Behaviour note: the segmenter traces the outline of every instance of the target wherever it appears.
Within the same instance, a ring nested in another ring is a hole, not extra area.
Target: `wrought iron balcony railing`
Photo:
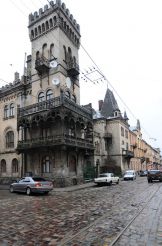
[[[35,64],[35,69],[39,72],[37,73],[42,74],[48,71],[49,69],[49,62],[47,58],[46,60],[46,58],[42,56],[42,57],[36,59]]]
[[[71,75],[72,77],[75,76],[79,75],[80,71],[79,73],[79,66],[76,62],[72,61],[71,61],[67,63],[67,71],[70,77]]]
[[[89,149],[94,149],[93,142],[89,140],[85,139],[77,138],[64,134],[63,135],[59,135],[44,137],[35,138],[28,140],[24,140],[18,141],[18,143],[17,150],[21,152],[21,151],[29,149],[33,149],[43,147],[48,147],[64,145],[74,147]]]
[[[36,114],[41,112],[48,111],[52,109],[56,108],[60,106],[63,106],[89,119],[92,119],[92,111],[84,107],[77,104],[71,100],[64,96],[59,96],[61,97],[56,97],[47,101],[45,101],[33,104],[22,108],[18,108],[18,118],[24,117],[29,115]]]
[[[122,154],[125,158],[133,158],[134,156],[134,152],[129,150],[124,150],[123,149]]]

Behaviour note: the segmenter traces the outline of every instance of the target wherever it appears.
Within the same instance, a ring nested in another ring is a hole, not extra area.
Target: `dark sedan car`
[[[10,191],[11,193],[16,192],[22,192],[28,194],[26,195],[30,195],[32,193],[42,193],[46,194],[53,189],[53,184],[52,182],[45,179],[41,177],[24,177],[17,182],[12,183],[10,186]]]

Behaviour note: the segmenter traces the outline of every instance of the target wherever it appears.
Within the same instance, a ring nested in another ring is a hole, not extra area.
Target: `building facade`
[[[4,128],[0,131],[5,135],[6,146],[2,149],[1,160],[1,171],[5,162],[10,161],[13,169],[18,162],[18,171],[15,176],[30,175],[40,175],[52,179],[55,185],[61,186],[75,184],[83,181],[87,166],[92,166],[93,153],[94,149],[93,144],[93,122],[91,105],[84,106],[80,106],[79,64],[78,57],[78,53],[80,41],[80,28],[73,16],[62,2],[58,0],[56,2],[50,1],[50,6],[46,5],[37,12],[29,15],[29,35],[31,43],[31,55],[27,56],[27,67],[24,75],[17,88],[17,97],[14,101],[15,117],[12,121],[3,121]],[[12,112],[12,105],[13,99],[7,104],[4,95],[2,95],[2,105],[1,110],[7,112],[7,105]],[[7,164],[8,170],[1,172],[1,176],[11,176],[11,167]],[[13,86],[8,92],[7,99],[14,98]],[[11,150],[6,148],[8,141],[10,141]],[[14,144],[11,143],[14,138]]]
[[[111,171],[115,172],[117,174],[122,174],[126,170],[130,168],[130,159],[134,156],[133,152],[130,147],[129,129],[128,118],[125,112],[123,117],[122,116],[116,100],[111,90],[107,89],[104,101],[99,101],[99,111],[94,113],[94,132],[95,152],[94,157],[95,161],[95,165],[99,165],[100,172]]]

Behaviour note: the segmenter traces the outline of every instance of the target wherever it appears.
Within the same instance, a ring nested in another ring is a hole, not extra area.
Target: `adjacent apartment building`
[[[94,163],[96,167],[97,173],[101,172],[112,171],[119,175],[125,172],[125,170],[132,169],[138,172],[142,170],[153,169],[161,169],[160,160],[160,149],[154,148],[145,141],[142,137],[141,129],[139,120],[138,119],[136,127],[130,127],[128,122],[128,118],[126,112],[122,115],[115,98],[113,92],[108,88],[103,102],[101,99],[99,102],[99,110],[94,112],[94,142],[95,146],[94,159]]]
[[[129,126],[128,122],[128,118],[126,112],[122,115],[115,98],[113,92],[108,88],[105,96],[104,101],[99,101],[99,109],[94,115],[94,134],[95,152],[94,159],[98,170],[98,166],[100,166],[100,171],[113,171],[119,174],[130,168],[130,160],[134,155],[133,151],[130,150]]]

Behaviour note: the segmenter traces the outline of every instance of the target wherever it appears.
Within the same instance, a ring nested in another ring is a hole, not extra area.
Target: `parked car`
[[[152,183],[154,181],[158,181],[162,182],[162,171],[160,170],[148,170],[147,178],[148,182],[148,183]]]
[[[136,178],[136,174],[135,170],[127,170],[124,175],[123,178],[125,180],[135,180]]]
[[[143,171],[140,171],[140,172],[139,176],[142,177],[147,176],[147,170]]]
[[[24,177],[17,182],[12,183],[10,186],[10,191],[11,193],[16,192],[22,192],[28,194],[26,195],[30,195],[32,193],[42,193],[46,194],[53,189],[53,184],[52,182],[45,179],[41,177]]]
[[[119,177],[116,176],[112,173],[101,173],[98,178],[95,178],[94,181],[95,184],[99,185],[103,184],[112,185],[112,183],[114,183],[118,184],[119,182]]]

